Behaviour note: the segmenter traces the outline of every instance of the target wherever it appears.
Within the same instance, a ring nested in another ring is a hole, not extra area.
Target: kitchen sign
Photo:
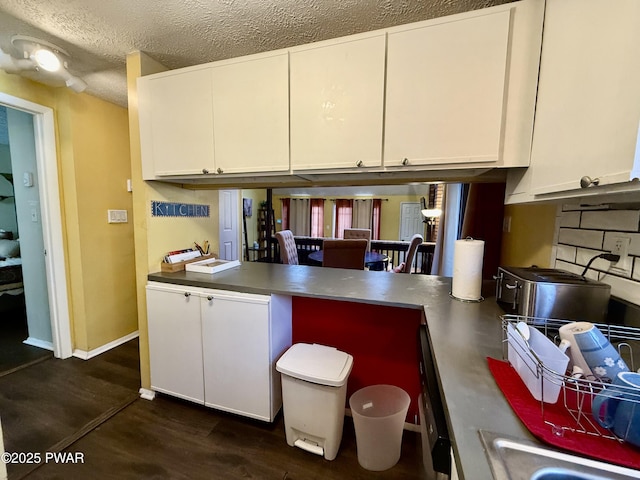
[[[151,214],[155,217],[210,217],[210,205],[191,204],[166,202],[155,201],[151,201]]]

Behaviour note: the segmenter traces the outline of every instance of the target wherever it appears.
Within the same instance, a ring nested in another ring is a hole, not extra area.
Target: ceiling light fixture
[[[71,74],[67,69],[70,56],[65,50],[51,43],[36,38],[19,35],[14,35],[11,39],[11,43],[14,48],[15,52],[7,52],[0,49],[0,69],[11,74],[18,74],[39,82],[54,86],[65,86],[78,93],[84,91],[88,85],[81,79]]]
[[[54,72],[59,71],[62,66],[62,63],[59,58],[54,52],[47,49],[41,48],[36,49],[30,57],[34,60],[38,66],[49,72]]]

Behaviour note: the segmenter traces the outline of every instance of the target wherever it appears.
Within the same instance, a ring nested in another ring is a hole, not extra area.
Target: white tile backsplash
[[[605,232],[593,230],[585,230],[565,228],[560,228],[558,239],[558,244],[572,245],[574,246],[595,249],[602,249],[604,233]]]
[[[603,211],[586,211],[582,212],[580,224],[580,228],[587,229],[610,230],[632,232],[638,232],[640,217],[640,211],[636,210],[605,210]]]
[[[555,267],[581,275],[585,267],[594,256],[611,251],[616,237],[625,236],[630,238],[629,254],[632,258],[633,267],[629,278],[611,271],[612,262],[602,259],[594,260],[585,274],[587,278],[604,282],[612,286],[611,294],[640,306],[640,206],[631,208],[627,205],[619,205],[612,204],[596,208],[577,205],[563,205],[557,217],[556,229],[557,235],[554,242],[555,260]]]
[[[580,228],[581,211],[567,211],[569,212],[562,211],[559,220],[559,226],[561,227],[576,228]]]
[[[576,247],[565,245],[557,245],[556,256],[557,260],[562,260],[570,262],[576,262],[576,251],[577,251]]]

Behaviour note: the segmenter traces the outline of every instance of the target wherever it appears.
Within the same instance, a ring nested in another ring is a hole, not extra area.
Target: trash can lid
[[[352,356],[335,348],[317,344],[298,343],[289,348],[276,363],[277,371],[296,378],[319,384],[338,387],[345,384],[353,365],[353,360]]]

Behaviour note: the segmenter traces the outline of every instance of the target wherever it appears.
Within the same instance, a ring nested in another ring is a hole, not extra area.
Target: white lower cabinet
[[[148,316],[152,390],[199,402],[214,408],[264,421],[272,421],[282,405],[280,375],[275,369],[275,362],[291,344],[291,297],[275,295],[257,295],[218,290],[201,289],[149,282],[147,286]],[[183,354],[188,344],[190,348],[188,365],[176,352]],[[201,392],[199,396],[189,394],[185,389],[196,389],[198,383]],[[180,349],[172,349],[171,340],[179,345]]]
[[[152,390],[204,404],[204,391],[201,322],[201,309],[199,291],[175,285],[164,285],[148,284],[147,289],[147,306],[151,384]]]

